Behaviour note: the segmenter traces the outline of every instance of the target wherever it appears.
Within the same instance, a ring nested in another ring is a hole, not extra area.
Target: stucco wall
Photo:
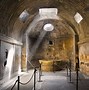
[[[2,40],[0,45],[2,46],[0,46],[1,48],[0,52],[1,50],[0,64],[0,77],[1,79],[5,79],[5,78],[9,79],[16,75],[17,74],[18,74],[19,69],[20,71],[21,61],[21,46],[14,45],[9,43],[7,43],[3,41]],[[7,57],[6,56],[6,48],[8,52]],[[6,63],[5,65],[5,61],[7,61]]]

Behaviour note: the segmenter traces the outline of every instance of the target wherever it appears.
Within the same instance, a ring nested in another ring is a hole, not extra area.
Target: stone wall
[[[74,58],[73,53],[74,52],[73,47],[74,43],[73,42],[73,38],[71,37],[68,38],[63,40],[64,39],[59,40],[61,39],[51,39],[47,40],[49,39],[44,39],[41,43],[36,52],[32,59],[32,63],[36,65],[38,65],[39,61],[38,63],[38,60],[61,60],[65,61],[69,60],[70,57],[72,59],[72,63],[74,63],[74,59],[73,56]]]
[[[79,47],[79,53],[80,67],[80,71],[84,73],[85,74],[89,75],[89,42],[85,42],[87,43],[82,43]]]
[[[6,42],[1,40],[0,43],[0,79],[3,79],[8,78],[5,80],[10,79],[16,75],[18,74],[21,69],[21,46],[16,45],[9,43]]]

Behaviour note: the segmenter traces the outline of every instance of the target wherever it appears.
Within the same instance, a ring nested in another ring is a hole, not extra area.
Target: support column
[[[27,60],[26,47],[26,36],[24,35],[23,39],[23,43],[24,45],[22,47],[22,54],[21,63],[21,67],[22,71],[27,71]]]

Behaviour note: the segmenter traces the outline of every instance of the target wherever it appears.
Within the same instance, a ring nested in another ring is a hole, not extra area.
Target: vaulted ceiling
[[[33,20],[36,15],[37,15],[40,8],[57,8],[58,10],[58,16],[63,20],[59,21],[61,20],[57,21],[55,20],[53,21],[49,20],[50,22],[54,22],[53,23],[56,28],[54,29],[60,29],[60,30],[59,34],[61,32],[62,34],[67,33],[66,30],[70,33],[72,32],[69,32],[69,29],[72,28],[76,34],[78,34],[80,39],[83,39],[89,37],[89,0],[0,0],[0,33],[2,33],[12,37],[18,40],[21,40],[17,38],[19,38],[26,32],[27,28]],[[22,22],[19,18],[20,14],[25,10],[29,13],[29,16],[25,22]],[[43,25],[41,25],[43,21],[42,21],[40,22],[39,22],[35,28],[37,30],[34,30],[29,34],[35,36],[39,33],[39,26],[40,28],[41,29]],[[76,13],[76,12],[80,13],[83,18],[83,19],[79,24],[75,21],[74,16]],[[63,29],[63,33],[62,31]]]

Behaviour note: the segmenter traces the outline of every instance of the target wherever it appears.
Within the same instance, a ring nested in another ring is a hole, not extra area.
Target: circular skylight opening
[[[53,25],[49,23],[50,24],[45,24],[43,28],[45,31],[51,31],[55,28],[54,27]]]

